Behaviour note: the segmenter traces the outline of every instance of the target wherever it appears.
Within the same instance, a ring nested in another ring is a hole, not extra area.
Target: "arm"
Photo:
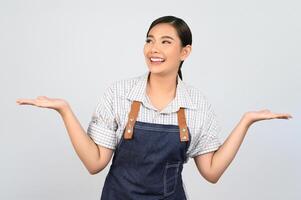
[[[234,158],[246,134],[249,127],[255,122],[261,120],[271,119],[275,118],[286,119],[291,118],[291,115],[287,114],[276,114],[272,113],[268,110],[264,110],[256,112],[249,112],[245,113],[239,122],[225,141],[219,148],[217,151],[204,154],[194,157],[195,163],[201,175],[207,180],[212,183],[216,183],[230,164]]]
[[[73,146],[77,154],[85,166],[88,170],[90,174],[95,174],[99,172],[106,167],[111,159],[113,153],[113,149],[106,148],[96,144],[86,133],[73,113],[68,104],[59,112],[61,115],[67,130],[69,136]]]
[[[212,183],[216,183],[226,169],[230,164],[234,158],[245,136],[250,125],[250,123],[245,116],[244,116],[233,130],[225,141],[219,148],[217,151],[199,155],[194,158],[195,163],[199,171],[203,177],[207,180]]]
[[[76,117],[72,111],[70,106],[65,100],[61,99],[53,98],[49,98],[45,96],[40,96],[35,99],[18,99],[17,102],[20,105],[31,105],[40,107],[45,108],[53,109],[57,111],[61,116],[63,120],[70,138],[73,146],[77,154],[85,166],[88,170],[90,174],[95,174],[99,172],[104,169],[111,159],[113,150],[101,146],[96,144],[85,132]]]

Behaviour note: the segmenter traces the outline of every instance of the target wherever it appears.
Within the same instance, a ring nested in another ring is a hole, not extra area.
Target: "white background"
[[[82,1],[60,0],[44,1],[0,0],[0,78],[1,100],[0,159],[0,199],[26,199],[30,200],[63,199],[99,199],[108,167],[97,175],[91,176],[75,153],[61,118],[55,110],[15,104],[16,98],[33,98],[42,95],[64,99],[68,101],[82,125],[86,130],[94,109],[105,88],[114,81],[140,75],[147,70],[142,51],[147,30],[151,22],[157,18],[166,15],[174,15],[185,20],[192,30],[193,38],[193,49],[189,58],[184,62],[182,70],[184,81],[197,87],[205,93],[215,109],[223,128],[220,137],[224,141],[246,111],[268,108],[274,112],[290,113],[294,118],[287,120],[276,119],[257,122],[251,126],[236,156],[217,184],[208,183],[199,173],[192,159],[184,166],[183,177],[190,199],[219,200],[251,200],[282,199],[297,200],[301,199],[301,147],[300,143],[301,93],[301,59],[300,55],[301,38],[301,5],[299,1],[260,0],[246,1],[231,0],[225,1],[119,1]]]

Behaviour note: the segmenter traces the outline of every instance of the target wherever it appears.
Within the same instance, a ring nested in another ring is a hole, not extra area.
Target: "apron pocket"
[[[180,161],[173,163],[167,163],[164,170],[164,196],[166,196],[170,195],[174,193],[177,185],[178,176],[178,172],[180,163]]]

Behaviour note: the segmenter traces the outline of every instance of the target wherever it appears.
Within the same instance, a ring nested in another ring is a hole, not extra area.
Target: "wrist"
[[[246,124],[247,127],[249,127],[253,124],[253,120],[251,118],[248,114],[249,113],[245,113],[242,117],[241,121],[245,124]]]
[[[71,111],[71,108],[67,102],[66,102],[57,110],[61,116],[65,116],[67,113]]]

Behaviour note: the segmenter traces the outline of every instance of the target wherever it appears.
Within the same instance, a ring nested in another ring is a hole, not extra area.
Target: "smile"
[[[157,57],[151,57],[150,59],[151,63],[162,63],[166,60],[165,59]]]

